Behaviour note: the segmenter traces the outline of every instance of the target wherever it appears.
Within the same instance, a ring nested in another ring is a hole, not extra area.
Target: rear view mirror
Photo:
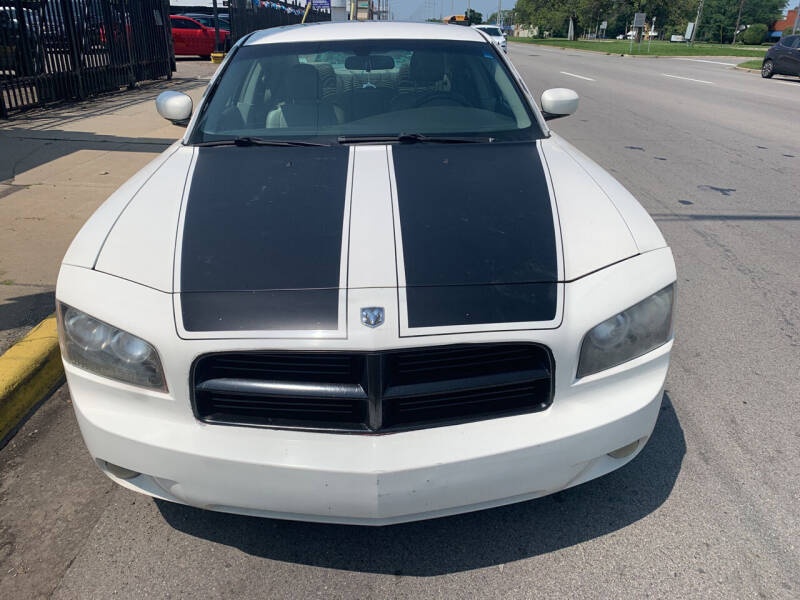
[[[579,102],[579,97],[577,93],[571,89],[561,88],[553,88],[545,91],[541,97],[541,106],[543,114],[546,120],[550,120],[574,114],[577,110]]]
[[[156,98],[156,107],[159,115],[177,125],[186,126],[191,118],[193,107],[192,99],[187,95],[183,93],[174,91],[164,91]]]
[[[392,70],[395,66],[394,60],[391,56],[385,55],[367,55],[363,56],[355,55],[346,57],[345,66],[347,70],[361,70],[365,71],[384,70]]]

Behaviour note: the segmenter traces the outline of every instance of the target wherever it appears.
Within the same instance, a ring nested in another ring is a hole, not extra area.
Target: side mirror
[[[554,88],[544,91],[541,97],[541,104],[543,115],[546,120],[550,120],[567,116],[574,114],[577,110],[579,102],[579,97],[577,93],[571,89],[561,88]]]
[[[156,98],[156,107],[159,115],[177,125],[186,126],[191,118],[193,107],[192,99],[187,95],[183,93],[174,91],[164,91]]]

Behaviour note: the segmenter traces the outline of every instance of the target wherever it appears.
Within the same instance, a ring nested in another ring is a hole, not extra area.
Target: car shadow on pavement
[[[269,559],[334,569],[396,575],[433,576],[503,564],[547,553],[611,533],[635,522],[653,512],[668,498],[678,475],[686,449],[684,435],[669,397],[665,392],[656,428],[648,444],[638,457],[623,468],[597,480],[536,500],[455,516],[385,527],[369,527],[304,523],[217,513],[157,500],[156,505],[169,525],[191,536],[238,548],[248,554]]]
[[[79,102],[67,102],[33,109],[14,115],[8,120],[0,120],[0,129],[17,124],[25,124],[29,128],[35,128],[38,123],[48,127],[60,127],[73,122],[109,114],[144,102],[153,101],[162,91],[175,91],[188,92],[199,87],[205,87],[208,83],[207,78],[189,77],[174,77],[168,80],[156,80],[139,83],[133,90],[116,91],[100,94]]]
[[[50,163],[70,154],[86,150],[106,152],[146,152],[159,153],[165,150],[177,140],[169,138],[133,137],[99,134],[88,131],[75,131],[56,129],[41,131],[10,127],[0,130],[0,182],[11,182],[16,177],[37,167]]]

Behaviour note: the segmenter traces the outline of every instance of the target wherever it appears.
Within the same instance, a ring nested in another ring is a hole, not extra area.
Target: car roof
[[[272,28],[255,32],[246,42],[246,46],[253,45],[280,43],[371,39],[407,39],[487,42],[483,35],[469,27],[432,23],[412,23],[388,21],[359,22],[358,21],[335,23],[314,23]]]

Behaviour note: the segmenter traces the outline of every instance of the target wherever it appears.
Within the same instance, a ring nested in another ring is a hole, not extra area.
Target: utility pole
[[[700,0],[696,19],[694,27],[691,36],[690,45],[693,45],[695,41],[698,28],[700,23],[704,2],[704,0]]]
[[[796,8],[796,15],[795,22],[793,28],[793,34],[796,34],[798,30],[798,26],[800,25],[800,4],[799,2]]]
[[[497,25],[501,27],[502,21],[502,0],[498,0],[498,6]]]
[[[215,47],[214,45],[215,52],[220,52],[220,39],[219,26],[218,9],[218,5],[217,0],[213,0],[212,4],[213,12],[213,16],[215,31]]]
[[[738,35],[743,7],[744,3],[744,0],[741,0],[740,3],[736,24],[733,36],[732,45],[734,45],[736,41],[736,36]]]

